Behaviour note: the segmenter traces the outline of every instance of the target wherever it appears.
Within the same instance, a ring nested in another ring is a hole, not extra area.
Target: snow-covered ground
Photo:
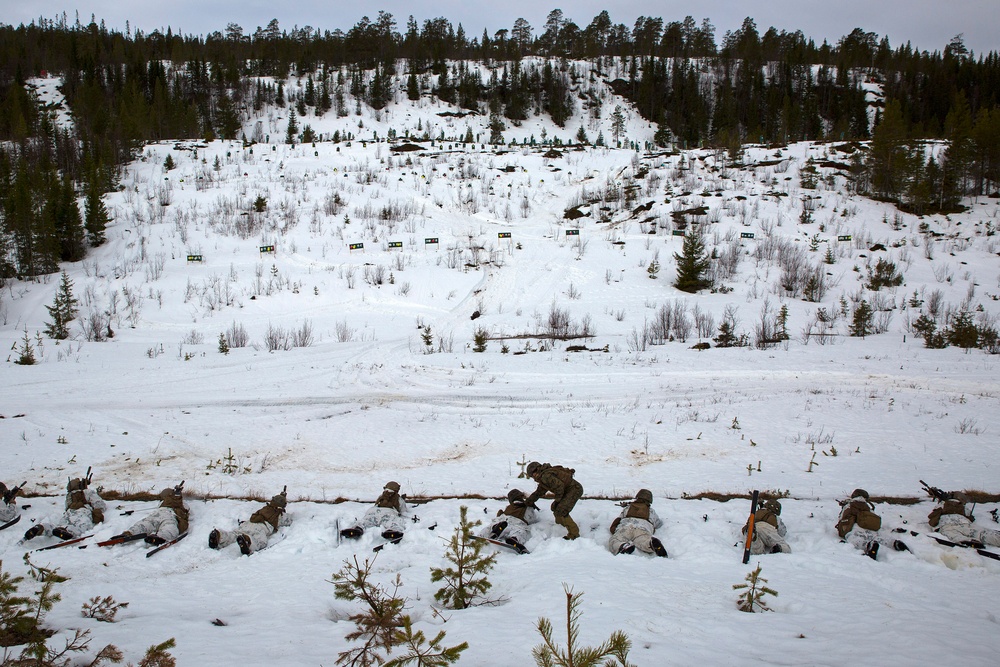
[[[462,665],[530,665],[537,618],[564,619],[563,582],[584,593],[581,641],[594,646],[621,628],[633,639],[632,661],[641,667],[669,664],[996,664],[999,564],[968,550],[948,550],[923,535],[904,537],[914,553],[886,552],[873,562],[836,539],[837,501],[859,485],[875,495],[920,496],[919,478],[946,489],[997,490],[998,359],[981,351],[927,350],[905,325],[930,303],[997,317],[997,199],[973,201],[967,214],[918,218],[847,193],[843,175],[830,165],[849,161],[836,147],[800,144],[781,149],[749,148],[741,168],[708,151],[656,156],[613,149],[570,150],[549,158],[540,150],[468,146],[448,140],[397,155],[386,143],[148,145],[107,202],[114,219],[106,244],[67,269],[81,308],[71,341],[37,343],[59,280],[8,283],[0,300],[0,341],[16,359],[26,329],[41,363],[4,366],[0,400],[3,480],[33,494],[20,524],[0,534],[5,570],[24,572],[18,540],[32,523],[58,512],[67,478],[94,466],[95,484],[122,492],[156,491],[185,479],[192,519],[190,537],[147,561],[143,545],[57,549],[31,556],[70,577],[49,620],[53,628],[90,628],[96,647],[115,642],[134,660],[148,645],[176,636],[179,665],[333,665],[357,606],[335,600],[329,578],[352,556],[369,557],[378,537],[338,545],[335,526],[357,518],[391,478],[412,498],[446,496],[412,508],[419,521],[375,561],[380,578],[401,574],[408,612],[424,632],[447,631],[446,645],[469,641]],[[546,507],[523,557],[503,552],[490,578],[502,604],[436,615],[429,568],[439,566],[463,503],[475,517],[493,516],[509,488],[533,488],[517,474],[530,459],[573,466],[587,494],[573,513],[585,536],[566,543]],[[736,545],[750,502],[684,499],[708,491],[744,494],[755,488],[782,492],[792,554],[754,558],[778,595],[769,614],[740,614],[732,587],[748,573]],[[671,214],[705,205],[708,248],[740,258],[725,292],[684,294],[671,287],[681,243]],[[207,534],[243,518],[286,484],[293,523],[270,548],[249,558],[207,548]],[[668,560],[610,554],[607,528],[620,509],[609,498],[629,498],[642,486],[653,490]],[[789,340],[769,347],[691,349],[714,337],[728,307],[751,340],[760,319],[772,319],[787,304]],[[821,304],[784,296],[776,256],[799,248],[809,266],[824,266],[829,286]],[[847,336],[848,315],[861,297],[878,300],[886,332],[863,339]],[[665,304],[692,322],[683,341],[639,344]],[[884,525],[926,532],[931,501],[881,507]],[[81,618],[80,605],[96,594],[131,603],[114,625]],[[906,278],[902,287],[862,292],[868,269],[879,257],[895,262]],[[115,503],[93,539],[106,538],[130,526],[129,503]],[[440,109],[396,104],[392,113],[425,126]],[[115,333],[107,342],[87,342],[80,322],[106,322]],[[233,328],[245,330],[249,345],[221,354],[218,336]],[[817,308],[846,311],[824,337],[815,337]],[[799,171],[812,156],[820,169],[817,190],[801,188]],[[324,134],[358,118],[302,119]],[[563,341],[547,335],[561,324],[590,336]],[[307,346],[267,351],[271,340],[312,339]],[[488,334],[485,353],[472,351],[480,328]],[[569,222],[563,212],[582,203],[585,216]],[[989,505],[976,507],[979,522],[992,526]],[[807,197],[814,222],[798,223]],[[274,120],[269,136],[284,136],[284,124]]]

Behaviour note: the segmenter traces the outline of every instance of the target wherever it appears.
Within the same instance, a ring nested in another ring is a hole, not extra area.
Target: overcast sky
[[[443,16],[457,26],[460,22],[470,37],[479,37],[485,27],[491,36],[500,28],[510,28],[517,17],[524,17],[538,33],[551,9],[558,8],[583,29],[601,11],[607,8],[613,22],[632,26],[638,16],[662,17],[666,23],[692,15],[699,24],[706,17],[715,25],[717,43],[727,30],[736,30],[747,15],[753,18],[761,34],[770,26],[790,31],[799,30],[819,43],[826,38],[831,44],[856,27],[888,37],[893,47],[908,41],[920,50],[942,50],[952,37],[962,32],[966,45],[977,54],[1000,50],[1000,0],[703,0],[699,2],[668,0],[619,0],[615,2],[584,0],[546,5],[530,0],[509,0],[483,3],[466,0],[295,0],[289,3],[264,0],[95,0],[72,4],[59,0],[0,0],[0,23],[15,25],[41,17],[53,18],[65,12],[72,23],[78,11],[81,22],[89,22],[91,13],[111,27],[124,29],[126,20],[146,32],[171,26],[175,32],[206,34],[216,30],[223,31],[229,22],[238,23],[249,34],[275,17],[283,30],[309,25],[317,29],[348,29],[366,15],[374,19],[380,8],[392,14],[401,30],[411,13],[421,25],[425,19]]]

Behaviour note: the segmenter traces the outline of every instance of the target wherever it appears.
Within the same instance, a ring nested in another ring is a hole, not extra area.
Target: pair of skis
[[[476,539],[488,542],[495,545],[514,552],[520,555],[528,554],[531,552],[517,542],[516,546],[503,541],[487,537],[477,536],[472,536]]]
[[[102,547],[111,546],[144,539],[148,536],[144,533],[123,537],[117,537],[95,543]],[[36,552],[55,549],[78,544],[93,536],[89,534],[33,550]],[[148,558],[161,551],[177,543],[186,537],[189,534],[185,531],[173,539],[165,542],[146,552],[146,557]],[[77,548],[83,549],[90,545],[82,545]]]

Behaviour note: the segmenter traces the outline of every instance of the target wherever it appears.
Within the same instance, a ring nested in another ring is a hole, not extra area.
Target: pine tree
[[[431,582],[445,581],[445,585],[435,593],[435,599],[448,607],[455,609],[463,609],[488,602],[483,598],[492,585],[486,577],[495,564],[497,556],[495,552],[487,555],[482,552],[487,542],[475,539],[473,529],[480,525],[480,521],[470,521],[467,516],[468,508],[463,505],[460,509],[460,522],[449,543],[445,558],[452,566],[444,568],[431,568]]]
[[[403,628],[396,633],[395,644],[408,652],[404,655],[393,659],[385,663],[385,667],[404,667],[412,664],[418,667],[445,667],[458,661],[462,652],[469,647],[467,641],[452,647],[442,647],[441,645],[446,633],[442,630],[432,639],[428,643],[422,631],[413,631],[411,618],[407,615],[403,617]]]
[[[51,338],[58,340],[67,339],[69,335],[68,324],[76,318],[78,301],[74,297],[72,291],[73,284],[65,270],[61,274],[61,281],[56,293],[52,306],[46,306],[52,321],[47,324],[44,331]]]
[[[582,593],[575,593],[564,583],[567,618],[567,641],[565,649],[558,645],[553,638],[553,625],[546,617],[539,618],[536,627],[543,640],[542,644],[533,647],[532,655],[538,667],[618,667],[636,667],[628,661],[628,653],[631,648],[631,642],[627,634],[620,630],[614,631],[607,641],[596,647],[579,647],[579,621],[582,614],[579,609]]]
[[[102,198],[96,175],[90,181],[85,202],[85,220],[84,225],[91,247],[98,247],[106,241],[105,233],[109,220],[109,215]]]
[[[611,130],[616,147],[620,139],[624,133],[625,129],[625,118],[622,107],[617,104],[611,116]]]
[[[679,290],[690,293],[694,293],[711,286],[711,282],[705,277],[710,261],[706,253],[704,243],[698,233],[692,233],[685,236],[681,254],[674,253],[674,257],[677,262],[677,277],[673,285]]]

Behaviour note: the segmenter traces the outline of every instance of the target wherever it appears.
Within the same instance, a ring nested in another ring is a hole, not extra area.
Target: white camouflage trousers
[[[649,523],[644,521],[631,523],[623,520],[619,525],[609,540],[608,545],[608,549],[613,553],[617,554],[619,549],[622,545],[631,542],[638,550],[648,553],[653,553],[653,549],[651,545],[651,541],[653,537],[653,532]]]
[[[218,545],[220,549],[235,543],[237,536],[241,534],[245,535],[250,539],[251,553],[264,549],[268,544],[269,537],[275,532],[270,523],[257,523],[248,521],[244,521],[239,523],[235,531],[219,530],[219,541]]]
[[[142,533],[149,535],[155,535],[167,541],[173,540],[180,534],[175,514],[173,510],[167,507],[162,507],[153,511],[143,519],[132,526],[126,531],[134,535]]]
[[[502,541],[508,538],[512,538],[522,545],[525,545],[530,535],[530,530],[527,523],[515,517],[506,515],[502,515],[493,519],[492,523],[479,532],[481,537],[491,537],[493,526],[506,521],[506,526],[497,538]]]
[[[776,528],[765,522],[760,522],[754,524],[754,535],[751,544],[751,554],[755,555],[759,555],[767,553],[772,553],[776,546],[782,553],[790,553],[791,549],[783,537]]]
[[[976,540],[990,546],[1000,547],[1000,531],[991,529],[981,529],[976,526],[964,516],[954,514],[941,516],[937,531],[951,541],[958,542],[969,540]]]

